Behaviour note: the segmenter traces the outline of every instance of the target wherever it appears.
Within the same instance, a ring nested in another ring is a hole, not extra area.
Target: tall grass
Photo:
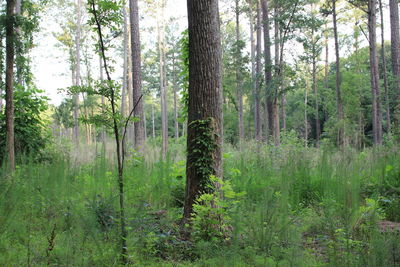
[[[166,162],[160,162],[157,146],[150,146],[143,160],[131,154],[125,171],[129,253],[132,265],[213,266],[398,266],[400,262],[399,232],[382,232],[378,223],[384,220],[397,220],[400,213],[397,188],[400,184],[400,154],[395,148],[368,149],[363,151],[303,148],[300,143],[290,142],[278,148],[254,143],[245,143],[240,150],[226,145],[224,157],[224,178],[230,182],[236,192],[246,192],[245,196],[240,199],[231,215],[230,236],[222,242],[207,241],[195,243],[179,239],[179,221],[182,211],[181,204],[184,191],[185,170],[183,145],[176,144]],[[79,164],[67,157],[56,157],[47,163],[33,163],[28,158],[17,169],[13,176],[7,178],[3,169],[0,174],[0,266],[118,266],[118,221],[117,206],[118,194],[115,170],[112,159],[97,155],[91,162]]]

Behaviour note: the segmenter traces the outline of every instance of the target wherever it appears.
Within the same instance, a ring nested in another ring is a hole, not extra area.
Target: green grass
[[[179,238],[179,221],[182,211],[181,204],[184,191],[185,167],[183,145],[173,145],[168,162],[160,162],[156,146],[149,148],[144,160],[129,157],[125,173],[129,255],[133,266],[400,266],[400,233],[382,233],[377,224],[383,220],[399,221],[400,155],[396,146],[364,151],[303,148],[299,143],[291,142],[279,148],[251,143],[245,143],[240,150],[226,145],[224,152],[224,179],[230,183],[235,192],[245,192],[245,196],[238,198],[230,208],[221,212],[229,223],[224,239],[185,241]],[[60,156],[47,163],[31,163],[28,159],[20,165],[12,177],[6,178],[3,170],[0,174],[0,266],[118,266],[118,200],[116,174],[111,161],[98,156],[88,163],[78,165],[74,161]]]

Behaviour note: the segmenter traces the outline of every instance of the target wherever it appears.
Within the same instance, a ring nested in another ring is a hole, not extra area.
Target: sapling
[[[98,37],[96,51],[99,51],[104,71],[106,75],[106,80],[97,83],[97,88],[87,88],[88,92],[100,95],[107,99],[111,108],[103,106],[104,113],[91,119],[92,123],[103,124],[112,129],[116,146],[117,163],[118,173],[119,202],[120,230],[120,242],[121,250],[120,259],[122,264],[128,264],[127,234],[125,217],[124,196],[124,181],[123,177],[125,157],[125,141],[128,125],[137,106],[143,96],[141,96],[130,112],[128,117],[124,118],[117,107],[117,101],[119,97],[118,89],[120,85],[111,78],[112,67],[110,65],[111,59],[105,55],[112,47],[109,41],[117,37],[123,21],[121,12],[123,1],[104,0],[100,1],[94,0],[88,0],[88,11],[92,16],[89,22]]]

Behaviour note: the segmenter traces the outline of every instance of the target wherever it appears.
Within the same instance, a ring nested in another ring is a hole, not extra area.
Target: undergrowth
[[[249,142],[239,149],[228,146],[224,148],[224,181],[219,181],[221,190],[200,196],[194,208],[193,230],[190,239],[180,236],[180,222],[183,206],[185,174],[185,165],[182,146],[176,146],[166,162],[156,161],[156,147],[150,147],[144,160],[133,155],[128,162],[125,174],[129,257],[131,266],[400,266],[400,233],[398,228],[400,219],[400,152],[394,147],[367,149],[361,152],[350,149],[338,151],[327,148],[303,148],[301,143],[289,142],[279,147],[267,146]],[[79,165],[63,155],[47,162],[35,163],[27,158],[10,178],[1,170],[0,189],[0,266],[118,266],[118,206],[116,174],[111,162],[100,156],[89,162]],[[383,222],[395,227],[383,228]]]

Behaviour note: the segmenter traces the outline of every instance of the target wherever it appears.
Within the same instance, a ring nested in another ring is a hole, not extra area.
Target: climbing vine
[[[215,174],[214,168],[213,167],[214,163],[213,154],[217,146],[216,138],[216,134],[214,130],[214,120],[212,117],[202,120],[196,120],[190,123],[189,126],[193,131],[195,135],[195,137],[189,146],[192,152],[191,157],[192,163],[195,169],[197,174],[200,178],[202,191],[210,191],[210,183],[211,185],[210,177]]]

